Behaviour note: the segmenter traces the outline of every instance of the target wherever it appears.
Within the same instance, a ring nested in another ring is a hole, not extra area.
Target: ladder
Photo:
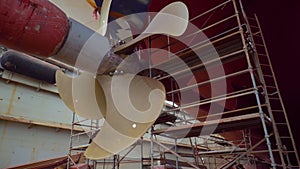
[[[256,65],[258,72],[259,79],[263,86],[263,93],[265,98],[265,102],[267,106],[267,110],[271,119],[275,138],[276,142],[277,148],[276,152],[278,152],[280,157],[280,161],[276,160],[276,167],[281,168],[299,168],[299,158],[289,122],[280,92],[278,86],[274,72],[271,63],[269,55],[263,35],[259,21],[256,15],[253,17],[247,17],[249,38],[248,36],[248,50],[253,53],[254,57],[254,61]],[[291,159],[295,161],[293,165]]]

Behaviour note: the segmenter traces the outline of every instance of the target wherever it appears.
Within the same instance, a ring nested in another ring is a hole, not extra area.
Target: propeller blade
[[[90,159],[100,159],[108,157],[121,151],[137,141],[153,124],[159,115],[163,106],[165,98],[165,90],[163,85],[159,81],[146,77],[129,74],[124,74],[111,77],[106,75],[98,76],[97,80],[101,85],[104,90],[107,102],[107,112],[104,124],[100,131],[93,140],[92,144],[86,149],[85,156]]]
[[[57,71],[56,72],[56,85],[60,96],[63,101],[68,108],[75,112],[74,103],[73,104],[72,87],[72,78],[66,75],[60,70],[59,70]]]
[[[62,10],[70,17],[81,23],[91,29],[95,31],[99,28],[100,24],[98,21],[93,18],[92,13],[94,9],[85,1],[78,1],[60,0],[50,0],[50,1]]]
[[[125,45],[117,46],[114,50],[114,52],[118,54],[122,53],[122,51],[129,47],[146,38],[154,34],[165,34],[174,36],[178,36],[182,35],[185,31],[188,25],[189,18],[189,14],[187,6],[183,3],[178,1],[170,4],[163,8],[153,19],[145,30],[144,32],[134,39],[124,44]],[[161,23],[166,23],[167,20],[167,24],[163,24]]]
[[[106,101],[103,89],[95,80],[94,75],[90,74],[92,73],[83,72],[78,76],[73,78],[65,74],[61,71],[59,69],[56,73],[56,83],[59,93],[59,94],[63,101],[67,106],[69,108],[78,115],[85,118],[93,120],[94,119],[99,119],[105,117],[106,113]]]
[[[118,153],[122,150],[126,148],[136,142],[139,138],[140,137],[134,138],[132,138],[122,134],[113,128],[108,122],[104,122],[104,125],[102,126],[100,131],[93,140],[93,141],[89,146],[85,152],[85,157],[89,159],[101,159],[106,158]],[[148,129],[151,125],[151,124],[146,128]]]
[[[104,0],[101,7],[100,23],[100,27],[98,31],[97,32],[102,35],[104,36],[106,34],[107,30],[108,16],[109,16],[110,8],[112,0]]]
[[[177,1],[166,6],[156,15],[148,26],[143,33],[142,36],[145,36],[145,34],[166,34],[174,36],[178,36],[182,35],[185,31],[188,25],[189,18],[189,14],[187,6],[184,3]],[[161,24],[166,22],[167,20],[167,24]]]

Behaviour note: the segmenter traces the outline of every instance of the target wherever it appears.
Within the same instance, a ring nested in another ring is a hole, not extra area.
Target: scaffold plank
[[[180,138],[195,137],[200,135],[206,135],[216,133],[226,132],[227,131],[240,130],[244,128],[247,128],[260,125],[260,117],[259,113],[255,113],[251,114],[243,115],[233,117],[216,120],[215,120],[200,122],[196,124],[180,126],[167,128],[165,129],[161,129],[153,131],[153,134],[166,136],[172,138]]]

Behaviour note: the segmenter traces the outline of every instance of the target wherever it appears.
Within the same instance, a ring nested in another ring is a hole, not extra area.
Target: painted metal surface
[[[0,168],[8,167],[12,166],[19,165],[31,162],[53,158],[66,155],[68,151],[69,135],[69,130],[64,130],[58,131],[54,128],[35,126],[30,127],[26,124],[22,123],[18,123],[7,121],[0,120],[0,132],[1,130],[0,139]]]
[[[83,47],[87,44],[91,48],[85,49],[94,52],[99,52],[101,57],[105,56],[109,49],[109,43],[106,37],[99,35],[92,29],[89,27],[96,27],[88,24],[88,20],[94,17],[86,17],[90,10],[89,4],[83,1],[85,3],[71,3],[71,1],[55,2],[55,5],[48,1],[28,0],[14,0],[6,1],[4,0],[0,2],[0,45],[5,46],[5,47],[38,57],[48,57],[53,56],[51,59],[85,70],[81,65],[75,65],[77,62],[82,63],[79,57]],[[84,62],[85,67],[90,62],[94,63],[93,57],[91,62],[91,52],[90,54],[81,58]],[[65,12],[71,17],[69,19],[65,13]],[[59,5],[63,10],[56,6]],[[103,50],[95,50],[99,48]]]
[[[3,79],[4,79],[8,82],[10,81],[24,84],[25,85],[35,88],[38,90],[42,90],[47,91],[53,93],[58,93],[57,89],[55,85],[51,84],[41,81],[39,81],[35,79],[19,74],[15,73],[12,72],[7,70],[2,70],[0,74],[1,74]]]
[[[16,83],[5,83],[5,81],[1,79],[0,84],[0,115],[8,115],[16,117],[20,117],[33,120],[49,122],[49,123],[53,122],[65,124],[71,124],[71,118],[72,114],[70,110],[64,105],[57,94],[55,94],[41,90],[42,91],[36,91],[36,89]]]
[[[64,12],[50,2],[45,0],[39,1],[41,0],[22,0],[16,1],[6,0],[2,0],[0,3],[0,21],[1,19],[0,28],[0,44],[7,46],[13,49],[34,55],[47,57],[51,56],[56,53],[63,43],[63,41],[67,35],[69,27],[68,19]]]
[[[86,68],[82,68],[83,64],[87,67],[93,67],[89,65],[95,64],[99,59],[104,57],[110,48],[109,43],[106,37],[100,35],[93,30],[89,28],[85,25],[69,17],[69,21],[72,25],[69,30],[67,39],[66,38],[63,46],[56,55],[51,58],[62,62],[69,65],[86,70]]]
[[[18,165],[57,157],[66,155],[68,152],[70,131],[65,129],[70,128],[72,113],[63,103],[57,94],[42,90],[38,91],[35,88],[12,82],[6,83],[5,79],[0,79],[0,158],[0,168]]]

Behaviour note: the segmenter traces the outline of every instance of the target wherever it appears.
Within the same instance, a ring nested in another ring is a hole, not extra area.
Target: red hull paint
[[[47,0],[0,0],[0,45],[26,53],[37,56],[48,57],[53,55],[59,50],[63,43],[68,33],[69,28],[69,24],[68,19],[64,12],[54,5]]]

